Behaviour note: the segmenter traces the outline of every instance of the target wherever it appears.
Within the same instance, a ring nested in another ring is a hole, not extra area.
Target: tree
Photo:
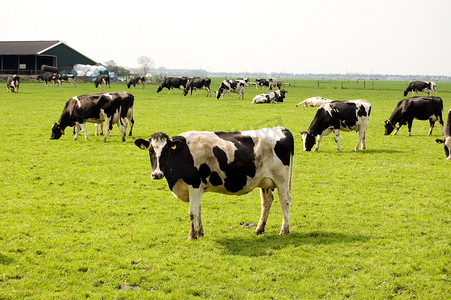
[[[143,75],[146,76],[146,75],[151,68],[153,68],[154,64],[153,60],[150,58],[146,56],[142,56],[137,59],[138,64],[141,66]]]
[[[118,76],[128,76],[130,75],[130,71],[124,68],[125,67],[118,66],[116,62],[113,60],[109,60],[111,61],[106,61],[104,64],[108,71],[113,72]]]

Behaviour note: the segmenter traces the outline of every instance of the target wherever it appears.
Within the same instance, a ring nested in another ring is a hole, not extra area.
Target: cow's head
[[[386,120],[385,123],[385,131],[384,135],[388,135],[392,133],[395,128],[395,126],[390,120]]]
[[[55,122],[52,128],[52,133],[50,139],[58,139],[64,134],[64,130],[61,129],[60,125],[56,122]]]
[[[157,90],[157,94],[158,93],[163,89],[162,85],[160,85]]]
[[[184,146],[186,142],[183,138],[172,138],[164,133],[160,132],[161,133],[155,133],[150,136],[149,140],[139,139],[135,140],[135,145],[144,150],[148,148],[152,170],[151,175],[152,179],[160,179],[164,178],[164,171],[165,171],[172,153],[173,154]]]
[[[312,147],[316,144],[316,139],[314,135],[306,131],[302,132],[301,131],[303,143],[304,147],[303,151],[311,151]]]
[[[221,88],[217,91],[216,92],[216,99],[219,99],[220,98],[223,91],[223,89]]]

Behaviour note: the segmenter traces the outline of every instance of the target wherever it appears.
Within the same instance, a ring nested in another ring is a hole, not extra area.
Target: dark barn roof
[[[0,41],[0,73],[9,74],[34,74],[39,73],[43,64],[57,67],[60,70],[70,71],[75,64],[84,64],[95,65],[96,62],[70,47],[60,41]]]

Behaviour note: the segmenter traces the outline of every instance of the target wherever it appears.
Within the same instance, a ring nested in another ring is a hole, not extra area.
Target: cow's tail
[[[291,139],[290,144],[290,170],[288,187],[289,191],[291,191],[293,174],[294,160],[294,138],[291,132],[287,129],[288,132],[290,132]]]

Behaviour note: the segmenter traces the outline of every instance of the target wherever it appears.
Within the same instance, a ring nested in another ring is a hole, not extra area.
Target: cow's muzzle
[[[156,172],[152,172],[151,175],[152,179],[154,179],[158,180],[164,178],[164,173],[160,171],[154,171]]]

